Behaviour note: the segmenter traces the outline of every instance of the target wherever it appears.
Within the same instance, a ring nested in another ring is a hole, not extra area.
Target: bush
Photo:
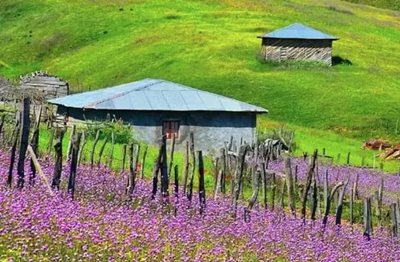
[[[95,138],[97,131],[100,130],[100,139],[106,138],[111,139],[112,134],[114,131],[115,139],[115,143],[126,144],[136,142],[134,138],[134,132],[132,126],[124,124],[122,120],[118,120],[112,119],[114,120],[107,120],[103,122],[93,122],[87,123],[87,133],[88,137]]]

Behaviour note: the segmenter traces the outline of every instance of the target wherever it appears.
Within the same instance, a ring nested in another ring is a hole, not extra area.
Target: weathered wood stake
[[[21,131],[20,140],[19,157],[17,167],[18,178],[17,183],[17,187],[21,189],[24,187],[25,179],[24,167],[27,148],[28,145],[30,124],[30,99],[28,98],[24,98],[23,101],[23,105],[21,123]]]
[[[76,133],[78,134],[75,134],[72,140],[71,160],[70,173],[68,183],[68,192],[72,198],[74,198],[75,190],[75,184],[77,171],[78,163],[78,157],[79,149],[80,145],[81,133]]]
[[[61,177],[62,169],[62,141],[65,133],[64,129],[57,129],[56,136],[56,142],[54,146],[55,150],[55,162],[53,174],[52,184],[52,188],[55,189],[59,190],[60,186]]]
[[[204,167],[202,151],[198,151],[198,165],[199,183],[199,200],[200,210],[200,214],[203,214],[206,204],[206,195],[204,177]]]
[[[108,137],[106,137],[101,147],[100,148],[98,159],[97,166],[99,168],[101,164],[102,157],[106,146],[108,142]]]
[[[305,187],[303,191],[302,200],[302,206],[301,213],[303,221],[303,223],[305,223],[306,213],[306,205],[309,192],[312,182],[313,177],[315,176],[315,172],[316,162],[318,154],[318,150],[315,150],[313,155],[310,161],[310,163],[308,167],[307,174],[306,182]]]
[[[331,205],[331,201],[333,198],[336,192],[339,188],[343,186],[343,182],[339,182],[339,183],[335,185],[333,189],[331,190],[330,194],[327,199],[326,202],[327,202],[325,210],[325,215],[324,213],[323,222],[324,228],[325,228],[328,221],[328,218],[330,210]]]
[[[144,179],[145,168],[146,156],[147,158],[148,145],[145,145],[144,150],[143,156],[142,159],[141,176],[141,179]]]
[[[9,168],[7,180],[7,186],[11,188],[12,186],[13,176],[14,164],[15,166],[16,150],[19,136],[19,132],[20,128],[19,125],[19,121],[17,121],[15,127],[14,136],[11,151],[10,163]]]
[[[92,168],[94,164],[94,158],[96,146],[99,140],[100,136],[100,130],[97,130],[96,135],[92,148],[90,155],[90,162]]]

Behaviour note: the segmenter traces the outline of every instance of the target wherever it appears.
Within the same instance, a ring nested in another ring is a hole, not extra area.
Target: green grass
[[[397,0],[346,0],[346,1],[354,3],[369,5],[374,6],[379,8],[383,8],[395,10],[400,10],[400,2]]]
[[[329,153],[354,151],[354,162],[364,154],[358,149],[363,139],[374,137],[383,137],[394,141],[399,139],[395,131],[395,123],[400,117],[400,108],[395,106],[400,100],[400,91],[398,39],[400,39],[400,22],[398,12],[337,1],[299,1],[257,0],[245,1],[233,0],[215,1],[182,0],[162,1],[122,0],[114,1],[40,0],[36,1],[14,0],[3,0],[0,4],[0,74],[12,79],[35,70],[43,69],[67,79],[73,91],[98,88],[141,79],[147,77],[162,78],[235,98],[267,108],[271,114],[262,117],[261,122],[269,121],[288,124],[299,129],[297,142],[301,150],[326,147]],[[301,22],[337,36],[341,39],[334,43],[334,55],[350,60],[352,65],[342,64],[330,67],[304,63],[290,63],[279,65],[259,62],[256,58],[260,47],[260,41],[256,36],[294,22]]]

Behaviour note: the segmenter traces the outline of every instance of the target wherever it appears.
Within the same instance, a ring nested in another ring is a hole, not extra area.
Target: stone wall
[[[255,138],[256,114],[252,113],[218,112],[197,111],[193,112],[135,111],[110,111],[111,117],[115,116],[117,119],[121,118],[125,122],[132,123],[135,135],[139,140],[158,145],[161,141],[163,121],[179,121],[180,125],[179,132],[179,137],[176,142],[178,149],[183,149],[190,133],[194,132],[195,144],[197,150],[202,150],[205,154],[216,153],[223,147],[225,142],[229,142],[231,135],[238,144],[241,139],[249,143],[253,143]],[[58,113],[65,114],[77,119],[83,119],[83,113],[86,119],[90,120],[105,121],[108,112],[100,110],[89,110],[83,111],[80,109],[69,109],[59,106]]]
[[[63,79],[56,76],[50,75],[46,72],[38,71],[40,72],[35,72],[22,77],[20,77],[20,82],[21,88],[24,93],[32,94],[37,100],[40,98],[44,100],[65,96],[69,94],[69,87],[68,82],[64,81]]]

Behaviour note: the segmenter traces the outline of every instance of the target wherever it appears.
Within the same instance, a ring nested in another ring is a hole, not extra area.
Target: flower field
[[[318,169],[317,179],[321,184],[324,179],[324,174],[328,172],[328,180],[331,185],[345,180],[349,175],[349,185],[351,185],[358,179],[358,190],[360,195],[364,197],[373,196],[378,189],[381,182],[383,179],[384,186],[383,203],[390,204],[396,202],[400,197],[400,176],[381,172],[373,169],[361,168],[346,166],[321,165]],[[308,163],[300,158],[297,158],[292,161],[292,166],[298,166],[298,180],[304,180],[307,172],[307,167]],[[284,169],[284,165],[283,161],[275,161],[270,164],[270,170],[281,171]],[[350,190],[350,187],[347,187],[347,194]]]
[[[132,201],[125,201],[126,175],[115,174],[104,168],[99,169],[81,164],[77,175],[75,196],[73,200],[62,190],[52,197],[38,179],[35,187],[26,186],[23,190],[7,188],[3,182],[0,186],[0,259],[20,261],[190,261],[394,261],[400,260],[400,246],[398,240],[391,237],[386,230],[377,230],[369,241],[363,237],[361,228],[357,226],[351,227],[345,224],[339,228],[330,222],[327,228],[323,231],[320,220],[303,225],[301,219],[295,218],[279,210],[271,211],[256,205],[246,222],[243,218],[244,205],[239,205],[237,218],[233,219],[230,199],[223,197],[215,199],[208,198],[204,214],[200,215],[196,197],[190,204],[179,191],[178,198],[171,196],[168,204],[158,198],[151,200],[151,184],[143,180],[139,181],[136,187]],[[3,181],[8,171],[9,154],[2,152],[0,156],[0,174]],[[41,162],[44,174],[52,174],[53,166],[48,162]],[[369,182],[360,176],[360,188],[367,188]],[[63,173],[62,188],[65,188],[67,174]],[[391,191],[391,184],[387,184],[387,189]]]

